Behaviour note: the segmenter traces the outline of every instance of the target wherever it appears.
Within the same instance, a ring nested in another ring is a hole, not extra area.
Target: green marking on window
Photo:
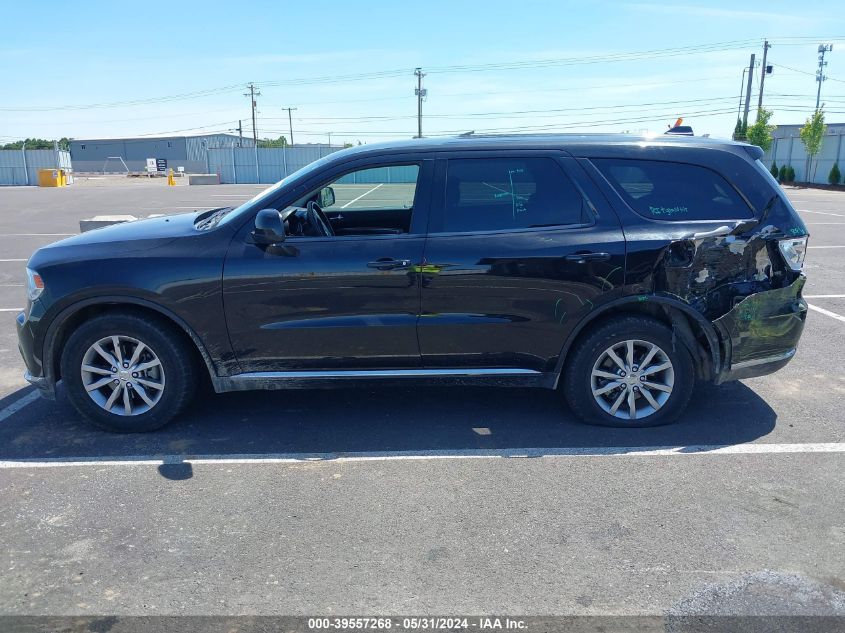
[[[689,211],[688,207],[679,205],[674,207],[652,206],[648,206],[650,214],[657,216],[670,216],[688,213]]]
[[[643,302],[648,301],[649,297],[646,295],[641,295],[636,299],[640,302]]]

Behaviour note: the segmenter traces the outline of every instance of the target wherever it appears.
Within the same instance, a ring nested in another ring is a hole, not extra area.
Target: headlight
[[[778,246],[781,254],[784,260],[790,269],[797,272],[802,270],[807,244],[807,236],[802,237],[778,240]]]
[[[43,293],[44,287],[44,283],[40,275],[36,272],[28,268],[26,269],[27,279],[27,293],[30,301],[34,301]]]

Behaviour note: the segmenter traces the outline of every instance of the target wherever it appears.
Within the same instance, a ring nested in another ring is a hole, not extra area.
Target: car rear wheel
[[[589,334],[577,346],[565,371],[563,389],[572,410],[586,423],[620,427],[645,427],[666,424],[675,420],[684,410],[690,398],[694,384],[694,368],[690,352],[680,340],[673,338],[671,329],[659,321],[647,317],[629,316],[607,321]]]
[[[68,339],[62,358],[62,376],[70,401],[82,415],[101,428],[119,432],[140,432],[154,430],[166,424],[186,407],[195,392],[198,377],[192,354],[183,337],[171,327],[157,321],[151,322],[137,315],[114,314],[97,317],[79,327]]]

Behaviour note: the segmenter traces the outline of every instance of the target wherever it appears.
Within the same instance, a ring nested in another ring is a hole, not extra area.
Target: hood
[[[200,232],[193,225],[199,213],[188,213],[121,223],[97,229],[58,241],[42,248],[35,252],[29,262],[29,267],[37,267],[63,260],[87,259],[108,254],[122,254],[146,250],[159,247],[181,237],[194,236]]]

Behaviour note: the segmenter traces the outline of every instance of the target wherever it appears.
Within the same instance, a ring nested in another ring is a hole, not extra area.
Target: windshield
[[[226,215],[219,222],[219,226],[235,221],[254,210],[264,208],[284,187],[293,186],[298,182],[307,179],[311,174],[320,170],[327,164],[335,160],[341,152],[337,152],[319,159],[305,166],[264,190]]]

